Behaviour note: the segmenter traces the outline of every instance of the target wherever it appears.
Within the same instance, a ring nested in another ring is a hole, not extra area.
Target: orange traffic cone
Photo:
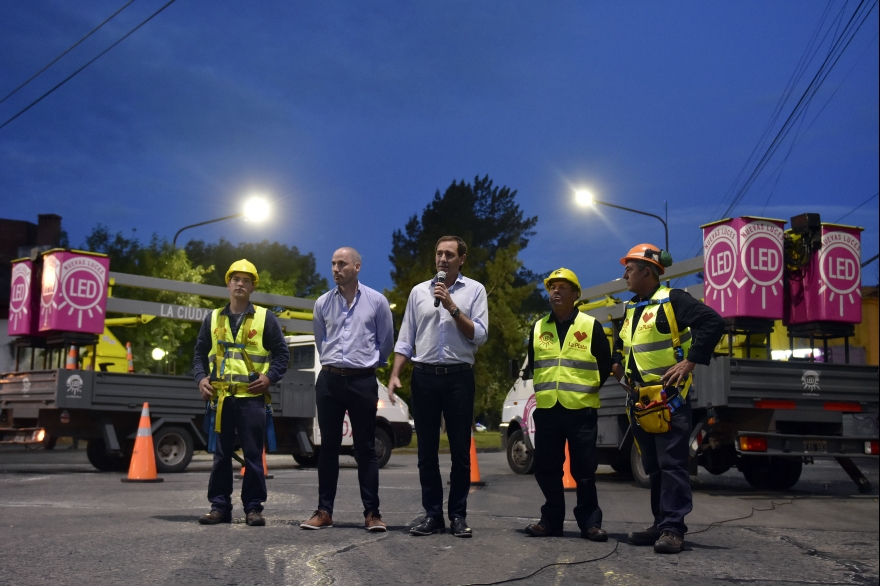
[[[67,357],[66,362],[65,369],[72,370],[77,369],[78,350],[76,345],[70,347]]]
[[[485,482],[481,481],[481,478],[474,436],[472,431],[471,435],[470,452],[470,486],[485,486]]]
[[[577,491],[577,484],[570,471],[570,455],[568,442],[566,442],[565,450],[566,456],[563,468],[563,485],[565,491]]]
[[[126,351],[127,367],[128,373],[134,373],[133,358],[131,344],[130,342],[126,342]]]
[[[268,473],[268,469],[266,456],[266,452],[265,447],[263,451],[262,457],[264,476],[265,479],[271,479],[275,476]],[[239,475],[236,476],[237,479],[241,479],[245,476],[246,468],[243,466]]]
[[[123,482],[161,482],[165,479],[158,478],[157,474],[148,403],[146,401],[143,406],[130,466],[127,478],[120,479]]]

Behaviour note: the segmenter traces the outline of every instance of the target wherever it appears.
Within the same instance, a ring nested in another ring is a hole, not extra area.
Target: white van
[[[379,382],[375,437],[375,446],[380,468],[387,464],[394,448],[408,446],[411,442],[414,428],[407,404],[397,396],[395,403],[391,403],[386,386]],[[321,368],[313,335],[295,335],[285,337],[291,353],[290,368],[299,371],[313,371],[315,383]],[[312,467],[317,465],[321,441],[321,436],[317,418],[317,408],[308,435],[314,451],[313,455],[293,454],[294,460],[302,466]],[[354,456],[352,430],[348,415],[346,413],[342,429],[343,436],[341,453]]]

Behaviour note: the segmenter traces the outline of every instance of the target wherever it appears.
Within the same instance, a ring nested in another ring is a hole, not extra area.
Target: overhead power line
[[[832,223],[836,223],[853,213],[868,203],[872,200],[880,195],[880,191],[879,191],[873,195],[857,206],[839,218]]]
[[[3,123],[0,127],[1,130],[7,125],[30,109],[59,88],[98,59],[116,46],[176,1],[177,0],[169,0],[168,2],[135,27],[100,53],[42,95]]]
[[[25,81],[0,100],[1,104],[24,87],[76,47],[97,31],[133,2],[134,0],[129,1],[94,28],[88,33]]]

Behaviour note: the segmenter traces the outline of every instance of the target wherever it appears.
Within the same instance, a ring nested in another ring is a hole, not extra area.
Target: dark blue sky
[[[538,216],[537,234],[522,255],[527,267],[540,272],[566,265],[576,271],[585,287],[620,276],[619,257],[637,241],[663,242],[657,221],[602,207],[601,216],[573,205],[572,189],[589,186],[600,199],[662,215],[668,201],[671,251],[679,261],[699,252],[700,224],[719,219],[742,182],[737,179],[769,123],[774,136],[828,53],[830,41],[821,34],[838,32],[858,4],[852,1],[634,2],[327,2],[180,0],[36,106],[0,130],[0,217],[36,221],[37,213],[58,213],[76,246],[97,223],[147,240],[153,232],[170,239],[181,226],[237,212],[241,198],[254,189],[268,195],[276,205],[271,223],[257,227],[239,221],[193,229],[180,239],[278,240],[317,254],[322,273],[329,276],[329,255],[340,245],[356,246],[364,254],[363,282],[380,289],[389,286],[391,234],[453,181],[488,174],[496,183],[516,189],[524,213]],[[784,218],[810,210],[833,222],[878,192],[878,10],[874,8],[782,145],[731,214]],[[0,6],[0,97],[5,95],[121,6],[124,0],[81,2],[30,0]],[[0,105],[1,124],[158,9],[166,0],[136,0],[111,22],[23,90]],[[864,260],[878,251],[878,204],[876,198],[843,221],[863,226]],[[802,77],[774,123],[774,110],[818,29],[815,54],[802,65]],[[877,283],[876,263],[865,274],[865,283]]]

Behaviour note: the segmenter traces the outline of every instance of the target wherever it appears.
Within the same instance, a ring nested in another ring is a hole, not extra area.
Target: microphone
[[[439,271],[437,274],[436,279],[437,283],[445,281],[446,276],[446,272],[444,271]],[[440,303],[440,299],[435,297],[434,302],[434,308],[439,307]]]

